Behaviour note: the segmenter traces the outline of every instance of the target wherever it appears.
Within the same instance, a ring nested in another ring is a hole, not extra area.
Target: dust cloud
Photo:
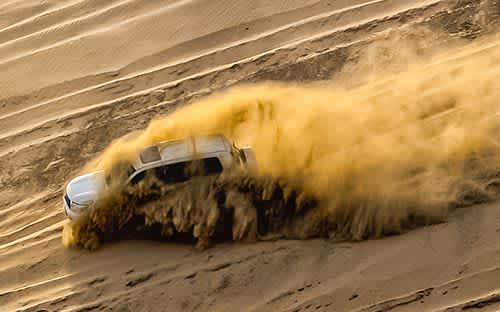
[[[124,231],[128,227],[156,229],[165,237],[187,233],[197,239],[199,245],[206,246],[212,238],[220,236],[237,240],[263,239],[268,235],[275,234],[293,238],[322,237],[357,240],[402,232],[412,226],[443,221],[452,209],[495,199],[500,189],[500,109],[500,49],[495,38],[491,39],[450,51],[426,62],[408,66],[405,71],[397,74],[381,74],[354,88],[343,88],[339,86],[268,83],[238,86],[197,101],[170,114],[152,121],[144,131],[116,141],[86,167],[86,171],[112,168],[116,163],[132,161],[143,147],[156,142],[202,134],[221,133],[240,145],[251,145],[254,149],[259,167],[259,175],[250,177],[237,172],[173,187],[166,186],[154,192],[147,189],[114,191],[104,197],[84,223],[73,225],[72,234],[76,243],[94,249],[102,239]]]

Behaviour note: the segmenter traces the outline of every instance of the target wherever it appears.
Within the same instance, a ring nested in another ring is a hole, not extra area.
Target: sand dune
[[[402,235],[355,243],[347,242],[279,240],[252,244],[225,243],[203,251],[196,251],[187,243],[130,240],[109,244],[95,252],[63,247],[61,229],[65,221],[60,202],[63,184],[115,139],[133,130],[145,128],[150,120],[213,92],[243,82],[274,80],[299,82],[332,79],[339,84],[356,84],[373,70],[385,55],[389,64],[404,58],[402,50],[389,52],[392,44],[406,38],[422,43],[416,50],[433,52],[451,44],[458,46],[479,39],[476,49],[459,49],[436,62],[460,62],[474,54],[494,55],[499,49],[498,36],[481,43],[480,39],[499,28],[500,2],[492,0],[395,0],[219,1],[197,0],[28,1],[10,0],[0,3],[0,281],[0,311],[90,311],[94,310],[137,311],[191,310],[230,311],[459,311],[467,310],[496,311],[500,309],[499,276],[500,246],[498,242],[500,219],[499,204],[495,202],[456,210],[444,223],[416,229]],[[374,53],[378,60],[363,67],[352,65]],[[381,82],[377,92],[391,92],[390,82]]]

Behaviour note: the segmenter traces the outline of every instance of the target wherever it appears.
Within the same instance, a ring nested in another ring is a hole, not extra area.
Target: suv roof
[[[146,166],[152,165],[156,162],[165,162],[197,156],[227,151],[231,151],[231,144],[226,137],[219,135],[211,135],[209,136],[199,136],[191,137],[179,140],[164,141],[150,146],[142,150],[134,166],[136,170]]]

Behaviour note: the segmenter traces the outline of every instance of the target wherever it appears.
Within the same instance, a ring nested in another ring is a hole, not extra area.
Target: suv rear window
[[[214,157],[210,158],[181,162],[160,167],[154,169],[156,177],[161,181],[168,184],[184,182],[189,180],[190,178],[200,176],[207,176],[222,173],[223,168],[218,158]]]

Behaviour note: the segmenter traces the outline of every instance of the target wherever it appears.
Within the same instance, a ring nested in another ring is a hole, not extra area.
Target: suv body
[[[206,176],[219,174],[223,171],[238,167],[253,173],[257,170],[255,157],[251,147],[239,148],[222,135],[214,135],[210,136],[198,136],[180,140],[161,142],[150,146],[142,150],[134,163],[125,168],[120,168],[120,174],[124,176],[125,184],[134,185],[143,180],[150,171],[163,183],[172,184],[184,182],[195,176]],[[109,187],[112,178],[110,174],[101,170],[83,175],[75,178],[68,183],[65,189],[63,200],[64,209],[67,216],[72,220],[78,220],[87,214],[91,206],[96,202],[103,190]],[[199,168],[195,171],[187,169],[192,168],[194,163]]]

